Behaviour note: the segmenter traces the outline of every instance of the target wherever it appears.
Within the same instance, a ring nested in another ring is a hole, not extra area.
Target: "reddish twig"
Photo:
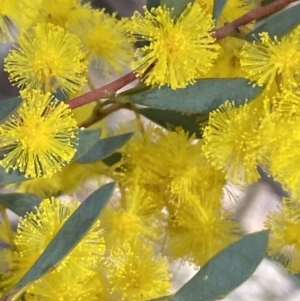
[[[291,3],[298,1],[299,0],[278,0],[276,1],[264,6],[256,8],[252,10],[235,20],[231,22],[216,30],[213,34],[214,37],[218,40],[222,39],[228,36],[228,35],[239,27],[247,24],[255,20],[260,18],[273,12],[275,12],[283,8]]]
[[[79,96],[68,101],[67,102],[69,105],[71,109],[73,109],[89,103],[102,98],[109,98],[116,95],[114,94],[120,89],[137,79],[134,73],[130,72],[124,76],[102,87]]]

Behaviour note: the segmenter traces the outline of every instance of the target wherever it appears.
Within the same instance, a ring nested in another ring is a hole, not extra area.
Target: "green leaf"
[[[190,3],[194,3],[196,1],[194,0],[161,0],[161,5],[165,5],[170,8],[174,8],[173,15],[175,18],[179,17],[181,13],[185,10],[186,6]]]
[[[17,170],[11,170],[8,172],[2,167],[0,165],[0,185],[5,185],[13,183],[21,182],[27,180],[29,179],[27,178],[25,178],[24,174],[20,172]]]
[[[191,135],[195,134],[197,138],[202,138],[202,132],[200,129],[200,124],[202,124],[208,120],[209,115],[208,113],[198,114],[191,114],[189,115],[174,111],[162,110],[150,108],[145,108],[137,110],[138,112],[152,121],[161,126],[168,129],[174,129],[177,127],[181,127]]]
[[[0,194],[0,204],[1,204],[8,209],[9,209],[13,212],[19,216],[24,216],[27,212],[31,212],[34,211],[35,207],[38,206],[41,200],[39,197],[33,195],[17,193],[10,193],[6,194]]]
[[[280,38],[296,27],[300,22],[300,4],[298,4],[281,11],[276,14],[272,15],[264,20],[262,25],[259,26],[245,36],[245,39],[250,42],[255,41],[257,38],[259,33],[264,32],[268,32],[271,38],[275,36]]]
[[[58,88],[53,95],[57,100],[65,102],[67,99],[68,101],[68,98],[66,94],[65,96],[65,91],[60,88]]]
[[[16,110],[18,109],[22,102],[22,99],[19,97],[15,97],[13,98],[12,98],[0,100],[0,122],[2,122],[10,115]]]
[[[111,166],[119,162],[122,158],[122,154],[118,152],[115,153],[106,158],[102,160],[106,165]]]
[[[41,255],[34,264],[10,291],[5,296],[10,296],[14,294],[38,279],[45,274],[50,271],[73,250],[83,237],[96,221],[101,211],[104,207],[109,199],[114,189],[114,183],[110,183],[103,186],[90,195],[76,210],[60,229]]]
[[[100,130],[88,130],[84,129],[79,131],[79,140],[77,150],[74,156],[71,161],[72,162],[78,161],[78,159],[84,155],[96,145],[100,138],[101,132]]]
[[[147,0],[147,4],[146,5],[148,10],[149,10],[153,7],[158,7],[160,4],[160,0]]]
[[[222,12],[227,2],[227,0],[214,0],[213,9],[213,19],[216,20],[218,19]]]
[[[151,86],[147,85],[143,84],[145,83],[140,82],[138,85],[133,88],[127,90],[122,92],[117,96],[128,96],[140,93],[148,90],[151,89]]]
[[[121,147],[132,137],[132,133],[128,133],[120,135],[119,135],[102,139],[97,142],[89,151],[79,158],[76,162],[81,163],[89,163],[101,160],[111,155]]]
[[[268,241],[268,234],[267,230],[247,235],[238,241],[230,245],[215,256],[204,265],[197,274],[178,291],[171,300],[174,301],[212,301],[228,294],[251,276],[259,264],[263,259],[267,249]]]
[[[153,88],[147,91],[128,97],[127,101],[158,109],[165,109],[179,111],[189,113],[205,113],[217,108],[227,100],[234,100],[236,105],[244,104],[246,99],[251,100],[258,96],[262,92],[263,88],[258,86],[254,87],[250,84],[248,79],[242,78],[220,78],[218,79],[202,79],[198,81],[193,85],[189,85],[186,89],[173,90],[167,87],[157,88]]]

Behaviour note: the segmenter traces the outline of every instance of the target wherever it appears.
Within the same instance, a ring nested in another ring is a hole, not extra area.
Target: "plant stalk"
[[[299,1],[297,0],[277,0],[267,5],[256,8],[253,9],[237,19],[231,22],[216,30],[213,34],[214,37],[218,40],[222,39],[228,36],[231,32],[235,31],[238,27],[245,25],[253,21],[271,13],[278,11],[288,5],[294,2]]]

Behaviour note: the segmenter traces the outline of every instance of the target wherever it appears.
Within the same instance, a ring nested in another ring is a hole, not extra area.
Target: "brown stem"
[[[112,113],[119,110],[123,108],[126,109],[130,107],[128,105],[124,103],[120,103],[116,102],[117,103],[114,103],[108,107],[102,110],[97,113],[95,113],[86,120],[82,122],[79,126],[79,128],[83,127],[86,128],[103,119]]]
[[[71,109],[73,109],[89,103],[102,98],[109,98],[113,96],[114,96],[117,91],[135,80],[136,80],[136,76],[132,71],[124,76],[102,87],[79,96],[68,101],[67,102],[69,105]]]
[[[222,39],[228,36],[228,35],[239,27],[247,24],[255,20],[260,18],[273,12],[275,12],[283,8],[291,3],[298,1],[299,0],[278,0],[276,1],[264,6],[256,8],[252,10],[235,20],[231,22],[216,30],[213,34],[214,37],[218,40]]]

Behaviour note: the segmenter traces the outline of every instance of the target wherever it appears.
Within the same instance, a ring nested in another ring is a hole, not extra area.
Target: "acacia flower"
[[[25,193],[34,194],[42,198],[46,198],[50,196],[62,194],[72,194],[75,190],[78,191],[78,188],[88,179],[98,177],[100,174],[103,175],[107,169],[107,165],[106,165],[101,161],[93,162],[88,164],[84,164],[73,162],[67,165],[63,166],[61,170],[57,172],[50,177],[44,178],[36,178],[21,182],[18,187],[18,192]]]
[[[79,280],[75,279],[69,268],[73,264],[71,264],[58,272],[52,272],[47,274],[43,277],[31,285],[26,291],[26,300],[31,301],[37,301],[41,300],[46,301],[76,301],[81,300],[98,301],[100,296],[104,295],[103,292],[105,289],[103,283],[101,283],[100,279],[97,274],[92,272],[88,274],[79,275],[81,276]]]
[[[65,93],[71,94],[77,92],[82,88],[86,81],[85,74],[87,67],[85,60],[85,55],[81,48],[81,43],[78,37],[66,31],[62,28],[49,23],[50,24],[38,24],[31,30],[21,35],[18,41],[19,45],[15,50],[11,50],[5,60],[5,69],[9,74],[10,81],[14,82],[18,87],[32,89],[39,89],[46,92],[54,92],[59,88]]]
[[[259,2],[255,0],[228,0],[225,5],[224,9],[220,17],[220,20],[221,18],[223,24],[227,22],[230,22],[240,17],[248,12],[252,9],[256,7],[257,7]],[[212,0],[211,3],[213,2]]]
[[[168,271],[168,263],[166,258],[160,254],[156,254],[153,246],[144,243],[138,240],[127,240],[121,244],[117,244],[111,251],[111,255],[108,259],[107,268],[107,275],[108,281],[113,293],[120,297],[115,300],[134,301],[142,301],[160,297],[169,293],[171,275]]]
[[[269,157],[270,165],[270,171],[276,180],[282,183],[287,190],[291,190],[293,197],[299,197],[300,193],[299,189],[300,179],[299,159],[300,159],[299,149],[300,145],[300,134],[299,132],[300,120],[299,116],[288,119],[283,119],[279,121],[276,125],[276,138],[275,149],[271,153]]]
[[[261,142],[261,148],[265,150],[264,160],[262,162],[270,174],[288,190],[292,193],[293,197],[299,197],[300,193],[299,188],[300,181],[299,162],[300,157],[299,154],[298,149],[300,145],[300,137],[298,129],[300,125],[300,116],[299,112],[300,104],[300,97],[299,90],[295,89],[282,89],[282,91],[272,98],[264,100],[264,112],[258,132],[258,137]]]
[[[1,241],[9,245],[10,244],[10,240],[8,232],[6,226],[3,221],[0,221],[0,241]]]
[[[300,239],[299,235],[300,229],[300,208],[299,203],[288,199],[284,199],[282,205],[281,211],[277,212],[271,212],[268,216],[265,225],[270,231],[269,252],[270,256],[278,256],[282,255],[283,263],[286,269],[294,273],[300,273]]]
[[[196,190],[199,185],[199,183],[209,191],[214,191],[216,196],[219,197],[225,181],[223,172],[212,167],[208,162],[202,151],[201,141],[197,141],[194,136],[181,129],[174,131],[166,131],[160,128],[155,128],[151,126],[145,128],[144,134],[136,135],[122,148],[123,160],[126,165],[122,179],[126,186],[135,187],[136,182],[150,194],[154,202],[160,210],[164,207],[164,200],[167,195],[168,199],[171,193],[180,202],[188,201],[188,196]]]
[[[145,14],[143,17],[139,12],[135,12],[130,22],[129,27],[130,35],[134,36],[138,41],[149,42],[145,46],[138,48],[135,53],[135,60],[132,67],[136,70],[137,75],[144,78],[146,85],[168,85],[173,89],[186,87],[189,83],[194,83],[199,76],[206,73],[210,68],[218,55],[219,46],[215,43],[215,39],[210,35],[213,28],[213,23],[211,15],[207,14],[197,3],[194,4],[188,4],[186,8],[176,21],[172,15],[172,10],[164,6],[153,8],[149,11],[145,8]]]
[[[130,185],[138,179],[140,186],[147,187],[147,190],[152,190],[156,194],[165,190],[169,180],[168,173],[169,175],[169,160],[161,160],[162,157],[166,158],[164,149],[160,147],[158,143],[161,133],[164,130],[150,125],[145,129],[144,133],[135,132],[135,134],[131,140],[122,148],[122,161],[127,164],[124,169],[125,172],[122,180],[126,185]]]
[[[144,239],[155,240],[158,236],[160,222],[158,222],[161,215],[161,208],[158,206],[159,202],[155,202],[149,194],[136,183],[127,189],[125,196],[123,194],[120,204],[106,208],[101,216],[102,225],[105,230],[105,241],[108,248],[117,243],[121,243],[127,239],[135,239],[138,237]]]
[[[18,7],[18,2],[20,1],[16,0],[10,1],[6,0],[1,2],[0,15],[0,38],[2,42],[11,41],[15,40],[14,39],[14,35],[12,31],[13,31],[11,27],[11,21],[9,20],[18,20],[18,16],[19,12]]]
[[[188,203],[193,204],[199,193],[204,191],[207,196],[211,201],[215,200],[219,200],[222,195],[222,190],[226,182],[225,177],[223,172],[214,168],[209,164],[202,151],[200,151],[198,156],[199,158],[197,166],[193,168],[189,166],[189,167],[182,171],[181,175],[179,169],[176,171],[176,175],[172,180],[169,186],[171,199],[176,200],[176,203],[183,204]],[[193,162],[192,159],[188,164]]]
[[[222,25],[226,22],[230,22],[238,18],[252,9],[256,6],[257,6],[257,1],[253,0],[227,0],[222,12],[218,20],[218,24]],[[212,14],[213,10],[214,2],[213,0],[196,0],[196,2],[207,10],[207,12]]]
[[[55,25],[59,26],[67,30],[68,30],[79,21],[83,18],[87,18],[91,9],[90,4],[82,4],[82,0],[39,0],[40,2],[38,6],[37,6],[39,13],[37,17],[36,23],[51,23]]]
[[[260,158],[260,144],[257,138],[258,134],[259,118],[258,109],[252,108],[248,103],[237,108],[236,109],[233,102],[226,101],[221,107],[210,113],[208,125],[205,127],[203,135],[203,151],[210,163],[216,168],[224,171],[226,178],[236,182],[243,181],[250,183],[258,179],[259,175],[256,168]]]
[[[244,71],[246,72],[249,79],[255,82],[260,86],[266,85],[268,90],[270,89],[274,81],[286,88],[298,85],[299,83],[300,50],[299,33],[300,27],[298,27],[280,39],[276,37],[271,38],[267,32],[259,33],[259,41],[255,41],[252,43],[245,43],[241,52],[241,65]]]
[[[287,119],[292,117],[295,118],[295,117],[299,118],[300,116],[300,92],[299,88],[295,88],[297,89],[282,89],[281,93],[277,95],[276,101],[277,103],[277,108],[281,116]]]
[[[279,112],[276,97],[268,98],[270,97],[264,97],[264,95],[260,95],[252,104],[257,104],[256,108],[260,113],[260,122],[257,134],[257,139],[260,145],[260,160],[259,164],[268,172],[270,172],[270,158],[273,152],[277,152],[278,143],[282,138],[285,139],[284,137],[279,134],[281,132],[279,128],[282,123],[282,116]]]
[[[181,129],[177,129],[176,131],[160,131],[160,135],[156,142],[156,149],[160,151],[164,158],[162,161],[158,155],[158,159],[161,161],[162,169],[166,169],[167,173],[167,190],[173,198],[174,196],[179,203],[189,202],[191,194],[194,198],[194,194],[198,189],[199,185],[209,193],[214,192],[219,199],[222,188],[225,183],[224,174],[220,171],[213,168],[208,162],[202,151],[202,143],[200,140],[196,140],[194,135],[188,136],[190,134]]]
[[[246,41],[230,36],[218,41],[220,48],[219,55],[213,66],[205,76],[207,78],[228,78],[245,77],[245,72],[241,69],[240,60],[240,53],[242,46]]]
[[[32,90],[34,91],[22,93],[23,103],[16,113],[15,113],[4,123],[0,127],[0,146],[6,153],[3,159],[0,160],[0,165],[4,167],[7,171],[17,169],[24,173],[26,177],[49,177],[56,172],[60,170],[64,165],[70,161],[76,152],[77,126],[76,120],[72,116],[72,112],[66,104],[55,99],[48,93],[44,95],[40,91]]]
[[[0,41],[2,42],[15,41],[16,29],[22,32],[26,31],[28,27],[31,23],[36,14],[35,3],[29,0],[20,1],[16,0],[2,0],[0,8]],[[22,13],[19,12],[22,11]]]
[[[71,29],[72,31],[81,38],[83,44],[87,50],[89,62],[94,63],[98,68],[102,69],[104,75],[108,76],[115,72],[121,72],[128,66],[132,58],[133,52],[133,45],[127,40],[125,22],[117,19],[115,14],[111,15],[107,14],[102,10],[101,11],[95,10],[91,10],[88,16]]]
[[[15,250],[11,250],[11,257],[8,261],[10,262],[11,270],[9,277],[7,277],[7,281],[12,284],[20,278],[33,264],[43,252],[59,230],[80,204],[79,202],[71,201],[67,203],[63,203],[59,198],[50,198],[42,201],[36,211],[28,213],[22,218],[18,226],[15,238]],[[67,268],[67,272],[74,281],[83,277],[93,274],[93,270],[102,258],[105,251],[104,239],[102,238],[103,231],[100,227],[100,221],[98,220],[87,233],[76,247],[61,261],[56,269],[51,273],[59,273]]]
[[[239,230],[238,224],[230,218],[230,212],[222,208],[220,201],[215,199],[211,199],[207,191],[194,194],[192,201],[181,204],[172,210],[169,210],[170,214],[167,230],[167,236],[165,248],[171,255],[173,259],[177,259],[186,260],[199,266],[204,264],[218,252],[237,239],[237,234]]]

